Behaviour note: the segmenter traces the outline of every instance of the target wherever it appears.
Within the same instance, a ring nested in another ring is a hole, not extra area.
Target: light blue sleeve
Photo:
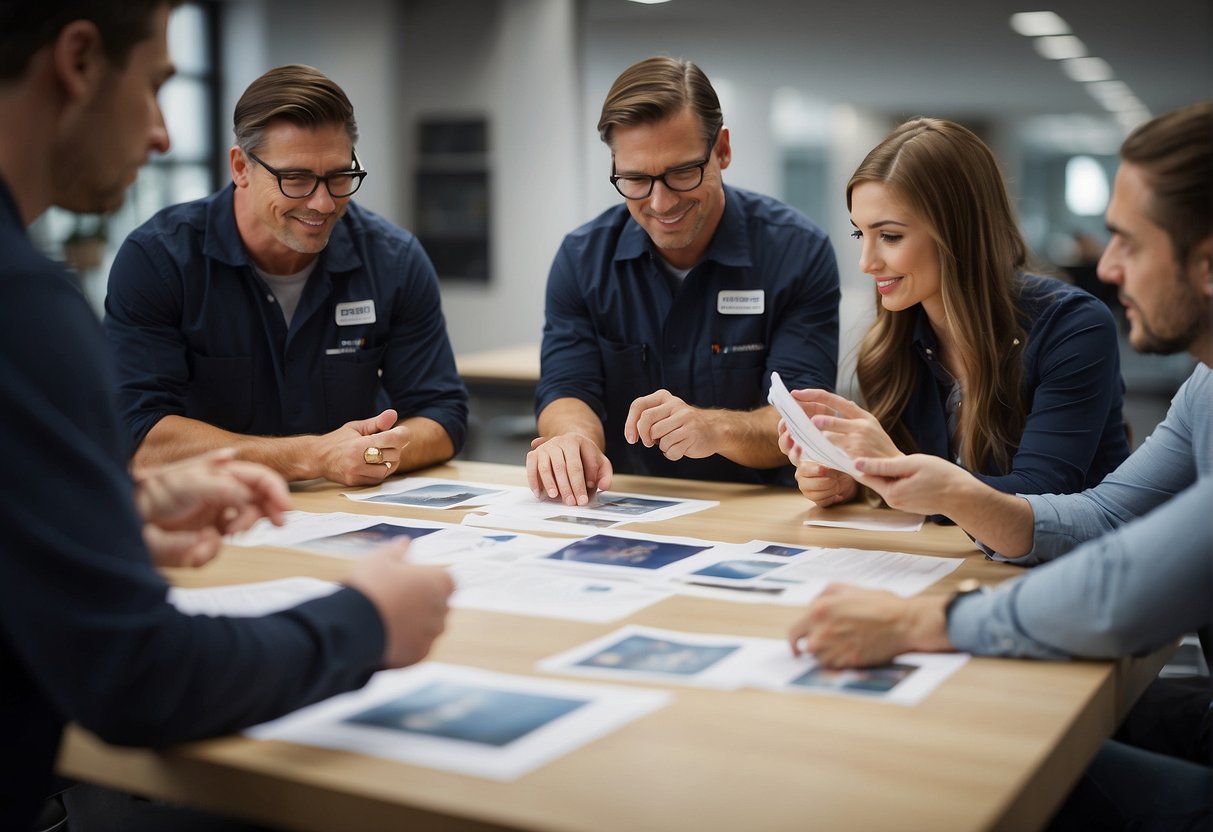
[[[953,606],[948,621],[948,636],[956,649],[977,654],[1045,658],[1107,658],[1151,650],[1209,623],[1213,600],[1213,476],[1205,476],[1157,509],[1073,550],[1070,554],[1042,566],[983,595],[962,596]]]
[[[1207,453],[1213,428],[1213,372],[1199,364],[1193,373],[1176,394],[1165,419],[1135,452],[1099,484],[1078,494],[1060,495],[1020,495],[1031,505],[1034,521],[1034,547],[1028,554],[1018,558],[1004,558],[983,546],[994,558],[1021,565],[1032,565],[1051,560],[1149,513],[1194,483],[1200,472],[1208,473],[1213,464],[1198,457]]]

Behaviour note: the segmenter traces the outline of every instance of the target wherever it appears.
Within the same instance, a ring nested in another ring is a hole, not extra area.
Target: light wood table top
[[[538,344],[527,344],[464,354],[456,356],[457,371],[467,384],[535,386],[540,379],[540,348]]]
[[[913,709],[862,700],[747,690],[727,692],[670,686],[672,703],[513,782],[501,783],[338,751],[233,736],[156,751],[111,748],[77,728],[69,729],[58,767],[67,776],[299,830],[475,829],[582,830],[967,830],[1040,828],[1047,820],[1162,658],[1132,663],[973,660]],[[959,528],[931,526],[911,535],[803,526],[807,503],[796,492],[765,487],[619,476],[617,490],[719,500],[719,507],[666,522],[634,525],[640,531],[738,542],[755,538],[800,544],[881,549],[964,558],[964,564],[931,591],[944,591],[966,576],[995,582],[1018,573],[1015,568],[985,561]],[[452,611],[446,633],[431,656],[439,661],[517,674],[534,674],[536,661],[631,623],[693,631],[782,638],[799,609],[675,596],[620,622],[602,625],[459,609]],[[217,585],[303,574],[340,581],[349,562],[282,549],[228,547],[218,561],[199,571],[172,571],[171,580],[182,585]],[[457,521],[462,513],[348,501],[330,484],[297,491],[295,507],[310,511],[347,511]],[[457,461],[425,472],[429,476],[522,485],[523,468]]]

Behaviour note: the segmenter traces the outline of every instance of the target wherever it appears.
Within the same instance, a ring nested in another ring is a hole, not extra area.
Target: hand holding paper
[[[861,476],[849,455],[830,441],[814,424],[788,390],[777,372],[772,372],[770,391],[767,399],[776,409],[782,417],[798,447],[802,456],[855,477]]]

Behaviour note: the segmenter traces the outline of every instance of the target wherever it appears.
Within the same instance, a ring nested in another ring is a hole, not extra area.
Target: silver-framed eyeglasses
[[[313,195],[322,181],[331,197],[336,199],[349,197],[357,191],[368,172],[362,168],[355,152],[353,155],[351,168],[322,175],[318,175],[308,170],[283,170],[272,167],[250,151],[245,151],[249,157],[276,178],[281,193],[286,197],[292,199],[304,199]]]
[[[635,174],[620,174],[616,172],[614,157],[612,155],[612,170],[610,181],[621,195],[627,199],[636,200],[648,198],[651,194],[655,181],[661,181],[668,190],[675,192],[687,192],[699,187],[703,180],[705,168],[711,159],[711,155],[720,131],[719,126],[708,142],[706,155],[700,162],[671,169],[659,175]]]

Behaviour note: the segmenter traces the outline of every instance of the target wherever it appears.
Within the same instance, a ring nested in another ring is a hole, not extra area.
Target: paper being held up
[[[823,433],[817,428],[785,386],[777,372],[772,372],[768,400],[776,409],[785,422],[803,457],[856,477],[861,475],[850,456],[827,439]]]

